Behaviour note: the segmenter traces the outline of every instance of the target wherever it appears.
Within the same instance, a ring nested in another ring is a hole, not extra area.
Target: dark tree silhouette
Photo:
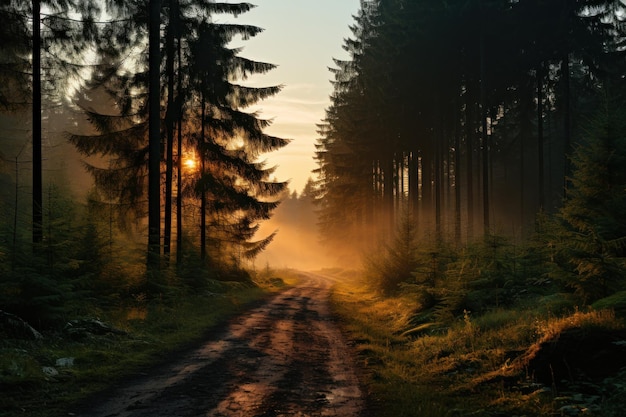
[[[147,264],[149,273],[158,271],[160,259],[160,226],[161,222],[160,209],[161,194],[160,173],[160,146],[161,142],[160,131],[160,112],[161,108],[160,89],[160,35],[161,27],[160,22],[161,0],[149,0],[149,19],[148,23],[149,41],[149,62],[148,66],[149,78],[149,91],[148,101],[149,105],[148,118],[148,238]]]
[[[201,253],[204,258],[207,253],[207,215],[214,226],[213,238],[219,246],[226,244],[237,246],[249,240],[257,230],[256,221],[267,218],[277,204],[276,198],[287,184],[268,181],[274,169],[266,169],[263,164],[254,163],[259,154],[275,150],[287,144],[286,140],[264,134],[263,130],[270,122],[239,110],[280,91],[280,87],[251,88],[232,83],[233,77],[245,78],[250,74],[268,72],[274,65],[252,61],[238,56],[238,51],[225,47],[232,37],[238,35],[246,37],[255,35],[261,30],[253,26],[216,24],[207,21],[201,23],[197,36],[190,44],[191,72],[191,81],[199,95],[201,131],[197,141],[197,147],[201,162],[194,191],[201,202],[200,212],[201,222]],[[265,239],[256,244],[247,246],[246,252],[253,255],[259,251],[254,248],[266,246],[270,241]]]
[[[551,275],[579,293],[585,302],[591,302],[611,294],[623,287],[623,260],[626,253],[626,224],[623,219],[623,213],[626,208],[626,197],[623,191],[626,186],[626,107],[623,94],[624,89],[614,84],[605,88],[606,94],[602,104],[587,127],[583,142],[578,146],[571,159],[573,169],[567,199],[558,214],[556,227],[550,229],[546,239],[557,250],[553,258],[556,268]]]
[[[281,87],[251,88],[231,83],[237,78],[244,79],[250,74],[266,72],[275,67],[271,64],[259,63],[238,56],[238,50],[228,49],[226,45],[235,36],[249,37],[260,33],[261,29],[253,26],[213,23],[213,15],[219,13],[235,15],[248,11],[252,6],[248,4],[207,3],[199,7],[194,1],[172,0],[163,2],[159,17],[165,38],[158,40],[160,55],[157,71],[152,70],[153,63],[145,61],[144,55],[138,55],[137,65],[132,68],[123,65],[134,51],[147,49],[143,40],[147,33],[146,10],[141,3],[133,2],[118,5],[110,11],[113,21],[104,28],[99,50],[101,61],[91,83],[91,95],[102,91],[111,96],[112,110],[95,109],[88,101],[82,104],[98,135],[71,135],[70,139],[84,155],[101,155],[109,158],[109,166],[87,165],[105,196],[118,202],[120,221],[146,216],[145,197],[146,189],[155,189],[148,192],[149,245],[152,268],[159,264],[160,234],[153,232],[162,224],[154,220],[150,227],[150,211],[157,218],[155,199],[165,197],[164,251],[167,258],[171,249],[174,166],[177,165],[177,245],[182,247],[183,195],[192,187],[206,191],[186,195],[191,204],[193,196],[205,202],[202,216],[211,215],[211,221],[200,228],[201,248],[206,248],[206,233],[210,232],[214,241],[221,239],[228,242],[228,252],[246,245],[256,230],[256,220],[267,217],[278,202],[271,200],[285,185],[267,180],[273,171],[254,162],[260,153],[271,151],[285,145],[288,141],[263,134],[262,130],[270,123],[242,111],[248,106],[279,91]],[[199,176],[182,168],[182,155],[193,147],[200,158]],[[153,96],[157,77],[159,86],[158,118],[152,117]],[[149,154],[163,151],[156,164]],[[182,253],[177,249],[177,262],[182,262]],[[177,121],[178,136],[173,133]],[[159,141],[151,140],[155,134]]]
[[[350,54],[350,60],[338,63],[333,71],[335,92],[319,132],[318,159],[320,225],[326,238],[344,244],[346,238],[358,247],[392,234],[399,213],[409,207],[422,237],[462,236],[462,228],[470,240],[474,238],[475,215],[481,211],[484,235],[499,230],[526,236],[539,209],[553,211],[560,205],[557,190],[562,189],[563,163],[550,163],[543,155],[548,149],[554,162],[558,153],[564,157],[580,135],[579,117],[592,110],[600,87],[611,73],[622,73],[624,26],[620,16],[625,6],[618,1],[576,1],[556,2],[529,0],[514,2],[488,1],[433,1],[365,0],[352,28],[354,39],[346,39],[345,48]]]

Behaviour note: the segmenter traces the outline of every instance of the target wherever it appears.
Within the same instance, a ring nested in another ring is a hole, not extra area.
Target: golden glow
[[[188,170],[194,170],[197,168],[198,162],[196,157],[195,152],[189,153],[191,154],[186,155],[183,161],[183,163]]]

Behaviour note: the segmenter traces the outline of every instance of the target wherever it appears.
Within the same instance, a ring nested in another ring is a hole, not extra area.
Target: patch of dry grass
[[[423,315],[418,302],[406,296],[383,297],[371,290],[357,277],[352,280],[345,280],[337,284],[332,298],[334,308],[341,317],[350,337],[355,343],[368,377],[367,384],[375,403],[380,405],[375,411],[377,416],[416,416],[423,417],[517,415],[547,416],[559,415],[562,404],[555,402],[556,393],[531,381],[521,368],[512,366],[513,362],[540,341],[558,334],[569,327],[600,326],[609,329],[621,329],[624,323],[608,310],[583,312],[577,311],[559,315],[552,314],[548,305],[541,310],[529,307],[499,309],[476,315],[468,311],[445,326],[432,322],[415,324],[414,317]]]

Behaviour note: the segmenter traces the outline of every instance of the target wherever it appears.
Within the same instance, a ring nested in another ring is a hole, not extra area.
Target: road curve
[[[328,297],[332,283],[331,279],[307,272],[299,284],[275,296],[262,305],[236,318],[221,331],[199,348],[174,363],[156,370],[148,375],[121,387],[108,398],[103,399],[78,416],[85,417],[166,417],[201,416],[206,417],[335,416],[350,417],[364,415],[365,403],[350,352],[329,311]]]

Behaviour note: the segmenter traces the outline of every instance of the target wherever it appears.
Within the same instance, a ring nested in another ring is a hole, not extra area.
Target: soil
[[[83,417],[106,417],[243,416],[365,416],[365,399],[360,386],[352,353],[329,310],[328,297],[332,282],[329,278],[314,274],[306,274],[301,283],[283,292],[245,314],[234,319],[197,349],[170,363],[128,382],[76,415]]]

